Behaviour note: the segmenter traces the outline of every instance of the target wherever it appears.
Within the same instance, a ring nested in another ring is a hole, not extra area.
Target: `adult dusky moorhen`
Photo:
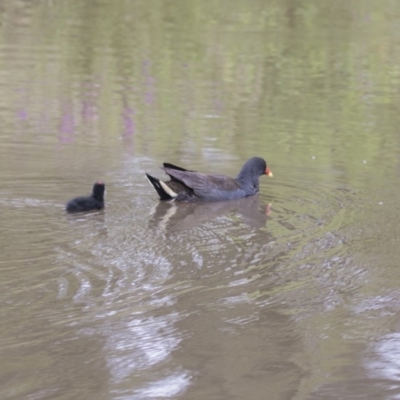
[[[164,163],[162,168],[171,179],[170,181],[162,181],[146,173],[148,179],[157,192],[161,200],[172,200],[185,202],[200,201],[221,201],[242,198],[256,194],[259,190],[259,177],[264,174],[271,177],[273,176],[264,159],[259,157],[252,157],[244,164],[236,178],[233,178],[218,174],[204,174],[182,168],[169,163]]]

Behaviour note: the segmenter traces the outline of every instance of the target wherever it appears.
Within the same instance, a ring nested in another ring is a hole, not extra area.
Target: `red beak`
[[[273,175],[272,171],[268,168],[266,168],[265,173],[267,176],[272,177],[273,177]]]

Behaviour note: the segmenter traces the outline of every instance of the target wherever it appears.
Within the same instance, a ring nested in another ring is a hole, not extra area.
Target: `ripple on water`
[[[80,215],[61,215],[58,206],[42,200],[25,198],[9,200],[7,205],[16,209],[30,208],[38,211],[26,213],[27,225],[38,229],[28,240],[36,254],[29,253],[29,261],[42,257],[45,266],[40,273],[53,273],[57,270],[57,298],[83,304],[88,307],[101,304],[114,308],[118,304],[130,304],[129,300],[149,306],[155,299],[155,292],[167,303],[181,290],[188,291],[188,280],[202,278],[201,282],[191,287],[201,287],[242,287],[263,279],[271,271],[279,271],[279,276],[285,276],[285,268],[291,268],[290,274],[301,274],[301,270],[322,267],[326,270],[336,262],[344,263],[340,249],[343,242],[336,232],[351,219],[350,202],[355,193],[352,189],[334,182],[321,184],[302,180],[269,181],[267,193],[236,201],[199,204],[162,203],[148,196],[150,188],[146,185],[136,185],[135,180],[144,181],[142,168],[133,178],[128,174],[114,183],[114,187],[126,187],[125,191],[109,190],[106,209],[100,212]],[[17,236],[25,226],[13,226],[10,218],[9,229]],[[45,222],[41,218],[44,208],[52,212]],[[227,278],[217,284],[211,282],[217,276]],[[51,261],[55,254],[55,263]]]
[[[33,248],[13,257],[3,282],[13,288],[7,300],[21,303],[36,300],[28,309],[53,327],[60,326],[76,330],[72,335],[100,336],[110,371],[115,381],[121,381],[132,375],[137,375],[137,397],[162,390],[177,393],[189,384],[191,372],[178,368],[173,371],[162,370],[155,380],[145,378],[146,370],[162,363],[177,348],[184,337],[177,324],[191,314],[198,312],[199,307],[225,309],[251,303],[245,317],[234,313],[225,318],[230,330],[257,321],[259,309],[282,303],[280,307],[294,313],[307,312],[306,307],[331,307],[339,301],[338,291],[357,287],[357,269],[347,257],[341,230],[350,221],[353,210],[349,205],[354,194],[351,188],[337,184],[312,184],[297,180],[273,183],[258,196],[228,202],[197,204],[160,203],[149,186],[136,186],[135,182],[144,179],[140,170],[133,178],[127,175],[109,185],[106,208],[99,212],[74,215],[65,214],[60,205],[39,201],[14,200],[2,206],[23,213],[21,222],[15,225],[11,216],[6,223],[15,238],[24,234],[24,242]],[[64,329],[55,334],[49,327],[48,336],[64,341]],[[34,289],[24,297],[24,279]],[[21,276],[20,265],[29,266]],[[58,302],[54,310],[48,308],[54,301]],[[42,218],[45,209],[48,216]]]
[[[318,307],[331,307],[342,299],[341,291],[353,292],[360,285],[362,272],[362,268],[353,264],[348,254],[348,247],[344,234],[345,229],[352,223],[356,209],[354,198],[358,193],[352,188],[337,181],[319,183],[317,179],[306,181],[298,177],[297,180],[286,178],[285,182],[272,183],[267,197],[271,199],[273,215],[268,225],[274,236],[274,248],[277,253],[271,260],[266,259],[268,265],[274,264],[272,279],[268,280],[266,285],[253,294],[262,304],[269,303],[273,297],[279,302],[281,297],[288,301],[292,296],[292,305],[297,304],[290,312],[304,312],[307,308],[312,311],[311,305]]]

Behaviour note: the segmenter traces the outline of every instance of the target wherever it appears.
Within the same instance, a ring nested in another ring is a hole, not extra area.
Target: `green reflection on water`
[[[397,141],[400,61],[399,43],[394,22],[399,14],[398,2],[388,1],[383,5],[371,2],[356,3],[305,1],[250,1],[228,1],[128,2],[41,2],[22,9],[20,5],[11,3],[3,7],[0,42],[4,53],[11,45],[14,51],[3,62],[3,105],[8,109],[24,109],[25,115],[39,123],[46,115],[45,130],[56,140],[69,140],[53,134],[61,128],[63,119],[71,119],[69,130],[74,131],[73,146],[79,146],[89,133],[100,146],[116,146],[122,136],[124,145],[136,154],[144,154],[176,160],[188,155],[196,165],[204,162],[204,149],[210,148],[242,159],[255,154],[265,154],[271,162],[283,165],[287,157],[295,168],[309,163],[313,156],[318,167],[339,168],[348,182],[366,173],[364,160],[376,168],[371,173],[380,174],[397,163]],[[2,112],[10,125],[15,124],[15,114]],[[38,130],[37,124],[31,123],[27,130]],[[23,97],[16,88],[28,93]]]

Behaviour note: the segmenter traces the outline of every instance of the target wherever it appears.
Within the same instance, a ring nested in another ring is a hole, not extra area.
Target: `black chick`
[[[71,200],[67,203],[66,207],[66,211],[71,213],[76,212],[82,212],[86,211],[99,210],[104,208],[105,183],[98,181],[93,185],[93,190],[91,195],[86,197],[78,197]]]

